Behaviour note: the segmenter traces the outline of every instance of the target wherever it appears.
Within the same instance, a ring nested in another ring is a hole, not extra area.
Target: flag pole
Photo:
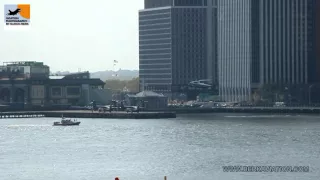
[[[119,61],[115,60],[113,62],[113,72],[112,76],[116,77],[117,75],[115,71],[115,67],[118,62]]]

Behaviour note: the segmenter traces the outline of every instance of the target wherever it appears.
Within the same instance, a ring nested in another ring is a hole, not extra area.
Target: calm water
[[[115,176],[119,176],[121,180],[162,180],[164,175],[168,175],[168,180],[211,180],[215,179],[220,180],[240,179],[247,180],[295,180],[310,179],[319,180],[320,174],[320,116],[306,116],[234,114],[209,114],[205,115],[191,115],[181,116],[176,119],[162,120],[133,120],[81,119],[82,123],[79,127],[54,127],[50,125],[57,119],[46,118],[36,119],[0,119],[0,180],[113,180]],[[223,165],[298,165],[310,167],[310,173],[227,173],[221,171]]]

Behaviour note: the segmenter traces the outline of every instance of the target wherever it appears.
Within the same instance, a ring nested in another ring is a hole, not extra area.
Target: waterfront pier
[[[16,111],[10,112],[1,112],[0,114],[0,118],[28,118],[49,117],[57,117],[79,118],[93,118],[114,119],[151,119],[172,118],[176,118],[176,113],[172,112],[138,112],[140,113],[134,112],[130,113],[132,112],[126,113],[128,112],[117,111],[102,113],[94,111],[82,110],[72,110],[68,111],[28,111],[14,112]]]
[[[179,114],[208,113],[265,113],[269,113],[290,114],[320,114],[320,107],[215,107],[211,108],[178,108],[170,109],[170,111],[173,111]]]
[[[45,117],[45,114],[40,112],[1,112],[0,115],[0,119],[13,118],[36,118]]]

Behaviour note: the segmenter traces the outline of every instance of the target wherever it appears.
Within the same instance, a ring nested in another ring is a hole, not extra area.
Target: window
[[[67,95],[77,96],[80,95],[80,88],[78,87],[67,87]]]
[[[62,94],[61,87],[52,87],[51,90],[51,95],[54,96],[61,96]]]

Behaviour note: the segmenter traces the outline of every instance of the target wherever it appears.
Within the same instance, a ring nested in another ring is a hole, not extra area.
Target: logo
[[[15,5],[4,5],[4,23],[5,27],[11,27],[16,26],[14,27],[20,26],[18,27],[25,26],[30,26],[30,4],[19,4]]]

